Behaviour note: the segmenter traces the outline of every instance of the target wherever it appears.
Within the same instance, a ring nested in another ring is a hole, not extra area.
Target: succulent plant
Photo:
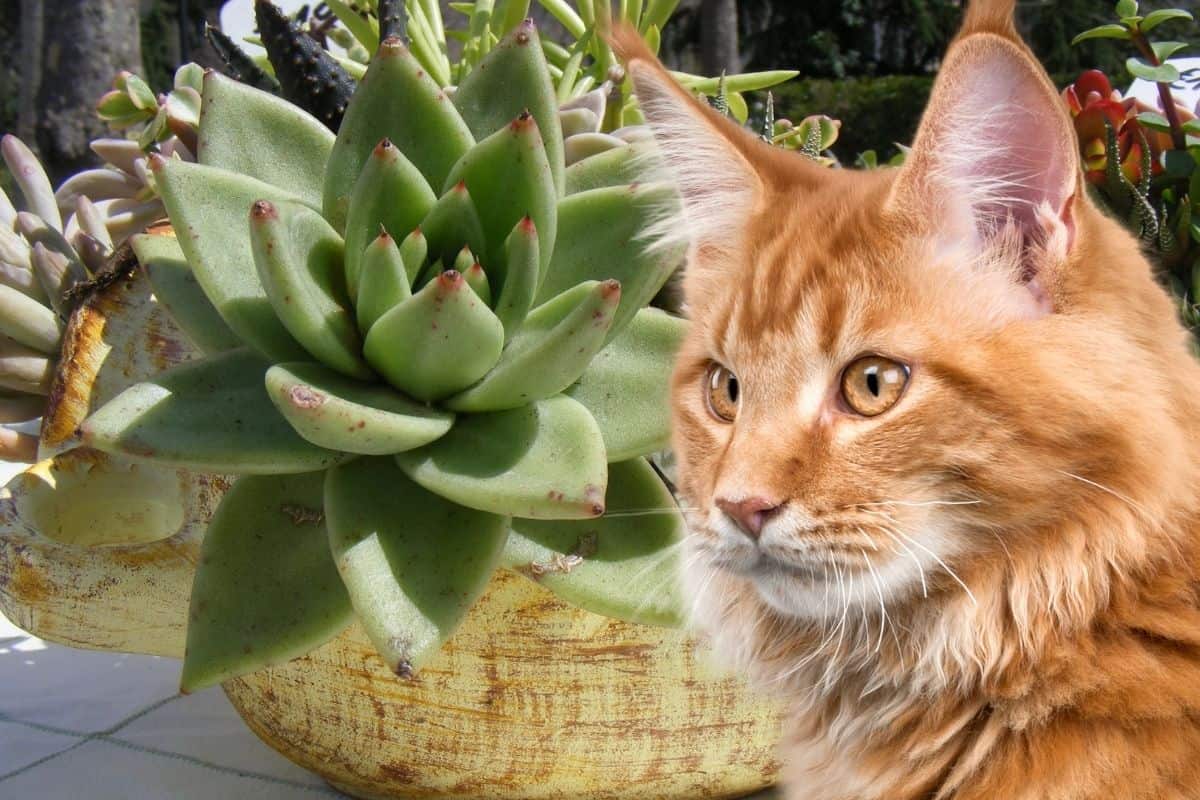
[[[171,92],[157,96],[143,78],[123,70],[114,80],[113,88],[97,102],[97,113],[112,129],[129,134],[145,151],[174,137],[190,154],[197,150],[196,132],[199,122],[204,70],[198,64],[190,63],[182,66],[176,71]]]
[[[13,135],[5,135],[0,142],[0,153],[24,198],[24,210],[20,210],[4,192],[0,190],[0,424],[26,422],[41,416],[54,378],[62,332],[70,306],[71,290],[91,277],[108,259],[114,244],[102,212],[84,195],[71,193],[69,203],[60,203],[41,164],[27,146]],[[37,438],[5,430],[0,435],[0,460],[34,461],[37,454]]]
[[[1157,109],[1115,91],[1107,76],[1095,70],[1086,72],[1062,94],[1073,117],[1088,180],[1102,199],[1152,249],[1162,267],[1161,275],[1179,297],[1184,320],[1194,331],[1200,330],[1200,218],[1200,119],[1175,100],[1174,89],[1184,75],[1174,60],[1185,54],[1188,44],[1177,41],[1154,41],[1164,28],[1196,22],[1192,12],[1183,9],[1161,8],[1143,13],[1136,0],[1119,0],[1114,9],[1117,21],[1082,32],[1074,42],[1102,38],[1128,42],[1137,54],[1125,63],[1131,77],[1155,83],[1159,100]]]
[[[282,95],[318,118],[334,131],[338,129],[355,86],[349,74],[317,41],[304,32],[296,21],[289,18],[276,6],[267,0],[255,0],[255,14],[260,37],[281,88]]]
[[[127,390],[94,412],[80,428],[84,443],[111,453],[206,472],[240,476],[209,524],[193,592],[182,687],[190,690],[305,653],[357,619],[396,674],[410,676],[446,639],[498,566],[519,571],[580,606],[627,620],[664,624],[676,621],[672,556],[683,525],[669,490],[646,458],[667,445],[666,377],[685,322],[647,306],[683,255],[647,247],[642,238],[657,210],[674,199],[669,187],[630,183],[628,164],[585,158],[567,168],[554,83],[535,28],[525,21],[481,58],[450,98],[398,37],[382,41],[335,137],[318,120],[283,100],[211,72],[205,78],[198,164],[155,156],[151,167],[177,237],[141,236],[132,241],[160,300],[207,355]]]

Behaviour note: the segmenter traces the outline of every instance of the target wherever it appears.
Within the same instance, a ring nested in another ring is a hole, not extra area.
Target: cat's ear
[[[1017,281],[1027,283],[1043,311],[1053,309],[1054,266],[1064,264],[1075,242],[1074,215],[1083,193],[1076,137],[1068,113],[1046,72],[1017,34],[1012,18],[1014,0],[974,0],[968,10],[965,27],[944,61],[910,155],[893,188],[890,206],[894,213],[921,216],[929,234],[945,238],[948,248],[963,245],[980,253],[995,249],[998,243],[1013,252]]]
[[[736,251],[733,232],[742,226],[763,198],[764,178],[755,167],[755,150],[766,145],[680,86],[646,45],[636,30],[624,25],[608,33],[609,41],[626,65],[643,113],[654,134],[666,179],[676,184],[682,200],[682,218],[670,220],[659,226],[659,241],[669,245],[688,244],[701,250]]]

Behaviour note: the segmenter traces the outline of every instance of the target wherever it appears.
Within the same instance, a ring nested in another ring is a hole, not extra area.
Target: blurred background
[[[821,112],[844,122],[835,151],[844,163],[853,163],[856,153],[874,149],[885,157],[895,151],[895,144],[910,142],[942,54],[959,23],[963,0],[681,0],[679,12],[664,32],[664,58],[672,67],[705,74],[776,68],[800,69],[801,77],[775,90],[778,115],[795,119]],[[168,89],[175,66],[190,60],[209,67],[217,62],[204,37],[204,24],[237,28],[252,17],[250,0],[0,0],[0,131],[13,132],[36,148],[56,181],[94,161],[88,142],[106,132],[92,109],[121,68],[145,76],[157,91]],[[1059,85],[1071,83],[1083,68],[1098,67],[1113,76],[1123,74],[1125,42],[1093,41],[1071,48],[1072,36],[1113,16],[1110,0],[1021,0],[1020,17],[1023,31]],[[322,18],[330,13],[320,4],[296,0],[283,6]],[[1195,0],[1170,2],[1143,2],[1145,10],[1173,5],[1195,6]],[[546,35],[555,36],[554,20],[540,19]],[[229,30],[238,42],[249,30]]]

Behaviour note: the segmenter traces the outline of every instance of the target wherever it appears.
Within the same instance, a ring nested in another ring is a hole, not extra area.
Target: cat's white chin
[[[854,568],[831,562],[822,569],[797,569],[765,563],[759,565],[749,579],[761,600],[778,614],[804,620],[835,620],[851,613],[873,617],[899,601],[918,596],[925,590],[921,572],[915,561],[880,553]]]

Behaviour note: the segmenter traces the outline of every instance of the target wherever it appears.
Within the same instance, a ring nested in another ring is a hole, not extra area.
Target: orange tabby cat
[[[1014,30],[1012,0],[977,0],[947,57],[908,164],[899,170],[834,171],[766,145],[689,97],[630,32],[615,34],[684,202],[683,217],[663,222],[661,234],[692,245],[684,289],[693,326],[679,359],[674,386],[675,439],[684,494],[694,506],[687,573],[696,619],[749,674],[790,700],[788,797],[818,800],[1200,799],[1200,374],[1174,307],[1133,238],[1088,198],[1070,120],[1051,82]]]

